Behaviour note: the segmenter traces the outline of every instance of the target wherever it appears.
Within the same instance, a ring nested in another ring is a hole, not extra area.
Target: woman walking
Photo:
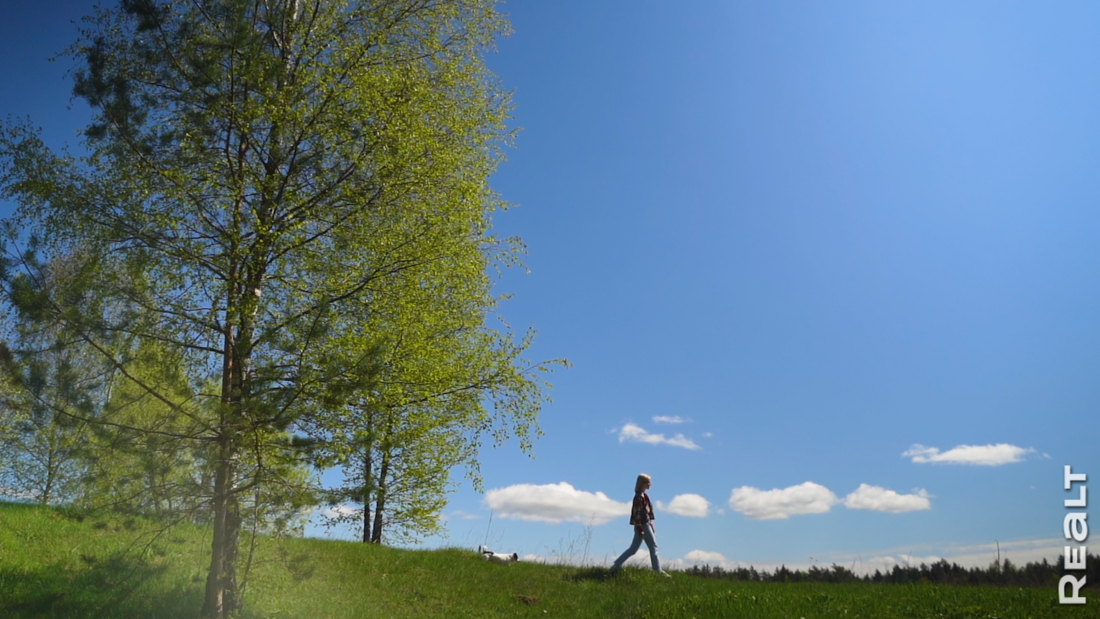
[[[634,538],[629,548],[615,560],[611,569],[613,573],[620,570],[624,562],[636,553],[644,540],[649,550],[653,570],[665,576],[670,576],[661,569],[655,537],[654,516],[653,509],[646,491],[651,487],[651,477],[643,472],[637,478],[635,488],[635,494],[632,505],[630,523],[634,528]]]

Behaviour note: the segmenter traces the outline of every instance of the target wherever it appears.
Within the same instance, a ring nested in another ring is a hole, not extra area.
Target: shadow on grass
[[[203,590],[197,584],[170,590],[156,590],[156,581],[167,569],[162,566],[151,566],[138,557],[119,555],[106,558],[80,556],[82,568],[51,568],[29,572],[0,569],[0,616],[15,619],[55,617],[135,617],[182,618],[195,616],[201,604]]]

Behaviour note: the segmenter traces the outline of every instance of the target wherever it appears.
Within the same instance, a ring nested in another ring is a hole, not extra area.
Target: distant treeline
[[[706,565],[685,569],[685,573],[702,577],[742,581],[847,583],[856,582],[902,584],[981,585],[1020,587],[1057,587],[1059,581],[1067,572],[1063,569],[1064,557],[1059,557],[1054,564],[1044,559],[1040,562],[1030,562],[1020,568],[1008,560],[994,561],[986,568],[966,568],[942,559],[930,564],[922,563],[918,566],[906,565],[895,565],[885,573],[877,569],[872,573],[861,577],[848,568],[834,564],[829,567],[812,566],[807,570],[792,570],[783,565],[771,572],[752,567],[728,569]],[[1078,578],[1086,576],[1086,588],[1095,589],[1100,581],[1100,556],[1089,553],[1087,559],[1087,570],[1075,570],[1069,573]]]

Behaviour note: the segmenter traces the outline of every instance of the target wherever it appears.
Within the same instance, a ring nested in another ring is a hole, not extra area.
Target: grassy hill
[[[647,570],[626,570],[612,577],[605,569],[519,563],[509,567],[488,563],[470,550],[413,551],[338,541],[257,538],[246,588],[244,618],[293,618],[510,617],[658,619],[688,617],[816,618],[821,617],[886,619],[896,617],[959,619],[1075,617],[1100,617],[1100,599],[1083,607],[1059,607],[1055,589],[1031,589],[885,585],[729,582],[674,573],[671,579],[658,577]],[[200,609],[208,555],[209,533],[183,524],[162,532],[156,523],[131,518],[0,503],[0,618],[192,618]],[[249,559],[250,540],[242,536],[241,565]]]

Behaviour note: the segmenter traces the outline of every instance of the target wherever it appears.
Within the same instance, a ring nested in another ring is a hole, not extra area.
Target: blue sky
[[[526,2],[504,4],[515,31],[488,61],[516,100],[517,147],[493,179],[493,187],[517,207],[496,218],[498,233],[524,237],[530,274],[510,270],[498,288],[515,295],[501,311],[515,327],[538,329],[531,359],[568,358],[575,367],[557,372],[533,460],[512,444],[482,451],[485,496],[463,485],[446,510],[450,538],[428,544],[477,545],[554,559],[566,554],[610,560],[628,544],[632,533],[622,512],[639,471],[652,474],[658,539],[664,560],[769,566],[836,562],[865,569],[938,556],[984,566],[1001,550],[1017,562],[1060,553],[1064,465],[1100,476],[1100,242],[1100,38],[1100,7],[1090,3],[810,2]],[[53,143],[71,140],[86,116],[78,104],[71,111],[63,64],[44,61],[74,38],[76,20],[92,3],[75,1],[10,7],[0,27],[0,113],[33,117]]]

